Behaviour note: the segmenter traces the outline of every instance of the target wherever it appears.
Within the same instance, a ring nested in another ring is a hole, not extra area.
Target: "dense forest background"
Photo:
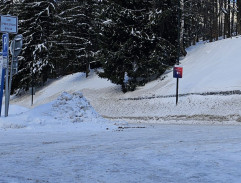
[[[159,77],[165,70],[178,62],[180,56],[186,56],[185,48],[195,44],[201,40],[210,42],[235,36],[241,33],[241,0],[1,0],[0,7],[1,14],[18,16],[19,22],[19,34],[23,34],[24,42],[22,53],[19,57],[19,72],[13,77],[13,91],[28,90],[32,85],[37,86],[41,86],[49,79],[77,72],[86,72],[87,77],[90,68],[103,68],[98,70],[98,74],[102,77],[107,78],[114,83],[121,85],[124,92],[133,90],[139,85],[143,85],[149,81]],[[15,35],[10,35],[11,40]]]

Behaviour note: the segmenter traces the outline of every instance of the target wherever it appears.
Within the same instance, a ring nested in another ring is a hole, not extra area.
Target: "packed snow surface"
[[[241,147],[241,126],[180,125],[156,125],[135,125],[123,130],[95,132],[91,131],[68,131],[56,132],[55,127],[52,131],[20,130],[10,130],[6,131],[0,130],[0,182],[5,183],[74,183],[169,183],[239,183],[241,179],[241,161],[240,157]]]

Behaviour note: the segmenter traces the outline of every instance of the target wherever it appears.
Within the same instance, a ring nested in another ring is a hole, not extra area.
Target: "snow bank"
[[[23,128],[27,128],[32,129],[39,128],[57,129],[67,130],[79,129],[82,130],[107,130],[116,128],[116,125],[112,122],[101,117],[94,109],[80,91],[72,94],[66,93],[68,92],[63,92],[57,99],[47,104],[42,105],[28,111],[26,108],[22,108],[20,114],[18,109],[18,113],[14,114],[10,114],[9,117],[4,117],[0,118],[0,128],[5,129],[10,128],[14,129]]]
[[[110,102],[108,108],[108,103],[98,111],[106,117],[119,120],[122,119],[131,122],[155,123],[168,124],[232,124],[241,125],[241,114],[240,110],[241,96],[239,95],[222,96],[216,95],[212,96],[208,96],[190,95],[191,96],[180,97],[178,105],[176,105],[176,101],[175,97],[163,98],[142,99],[138,100],[118,100]]]
[[[105,121],[102,117],[98,115],[96,111],[94,109],[86,99],[81,92],[76,92],[72,94],[70,94],[66,92],[63,92],[52,105],[53,110],[51,114],[55,119],[67,121],[74,123],[85,122],[85,121],[92,122],[96,122]]]

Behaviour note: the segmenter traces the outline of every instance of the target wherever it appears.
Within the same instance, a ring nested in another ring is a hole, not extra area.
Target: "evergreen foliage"
[[[95,15],[97,6],[96,1],[92,0],[84,1],[62,1],[58,3],[58,11],[55,19],[58,24],[53,37],[52,42],[54,46],[54,50],[52,52],[52,58],[55,66],[55,70],[57,75],[63,75],[76,72],[85,71],[88,66],[90,62],[94,60],[94,53],[97,51],[98,45],[96,42],[97,36],[95,25]]]
[[[220,35],[224,38],[239,34],[241,31],[241,4],[241,0],[234,1],[228,0],[207,0],[203,1],[197,0],[46,0],[0,0],[0,10],[1,14],[17,15],[19,19],[19,34],[23,34],[24,40],[23,49],[19,58],[19,72],[13,77],[13,90],[22,88],[26,90],[33,84],[38,86],[43,84],[48,78],[57,77],[76,72],[86,72],[87,77],[90,65],[97,63],[101,63],[104,72],[99,73],[101,77],[107,78],[113,82],[122,86],[123,91],[134,90],[136,86],[143,85],[149,81],[159,77],[169,67],[174,65],[178,56],[178,50],[181,50],[181,55],[185,55],[185,48],[195,43],[201,39],[211,41],[218,40]],[[15,35],[10,35],[11,40]],[[178,26],[178,17],[180,20]]]
[[[37,2],[33,0],[27,0],[15,5],[21,10],[18,15],[19,21],[19,33],[23,35],[24,39],[23,45],[23,49],[19,61],[19,71],[17,75],[15,75],[13,82],[13,86],[16,88],[23,88],[27,89],[33,84],[38,86],[45,82],[51,73],[53,68],[53,64],[49,60],[49,50],[51,46],[49,44],[49,39],[53,31],[52,26],[53,21],[52,21],[55,9],[55,1],[53,0],[46,1],[42,0]]]
[[[102,16],[104,17],[101,29],[101,35],[100,39],[102,48],[99,55],[104,71],[100,76],[110,79],[113,83],[120,84],[124,92],[135,89],[137,85],[142,85],[149,81],[158,77],[170,66],[172,66],[175,62],[175,48],[169,41],[159,36],[161,35],[157,27],[159,20],[164,18],[161,10],[152,8],[152,4],[150,2],[142,1],[137,2],[133,1],[121,1],[121,3],[111,3],[111,5],[106,6]]]

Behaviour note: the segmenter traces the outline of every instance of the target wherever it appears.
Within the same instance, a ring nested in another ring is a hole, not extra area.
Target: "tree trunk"
[[[218,7],[218,1],[216,0],[214,1],[215,5],[215,13],[214,11],[215,15],[215,39],[217,42],[219,35],[219,31],[218,22],[219,24],[218,20],[218,16],[219,12]]]
[[[237,0],[237,11],[238,9],[237,18],[237,34],[241,34],[241,0]]]
[[[221,9],[222,7],[223,9],[223,0],[219,0],[220,11],[219,9],[220,13],[219,11],[219,36],[222,36],[223,34],[223,13]]]
[[[231,37],[233,35],[234,31],[234,25],[235,11],[234,12],[235,5],[235,1],[233,1],[233,5],[232,8],[233,6],[232,13],[231,26]]]
[[[184,17],[184,0],[180,0],[180,6],[181,14],[181,18],[180,33],[180,41],[179,39],[180,43],[180,50],[182,55],[185,56],[186,56],[187,52],[185,51],[184,44],[184,28],[185,30],[184,24],[185,26]]]
[[[228,1],[224,0],[224,7],[225,11],[224,15],[225,13],[224,18],[224,29],[223,38],[225,39],[227,35],[227,18],[228,20],[227,15],[227,10],[226,12],[227,8],[227,2]]]
[[[227,21],[227,37],[230,38],[231,36],[231,28],[230,23],[231,9],[231,0],[228,0],[228,5],[227,10],[228,8]]]

